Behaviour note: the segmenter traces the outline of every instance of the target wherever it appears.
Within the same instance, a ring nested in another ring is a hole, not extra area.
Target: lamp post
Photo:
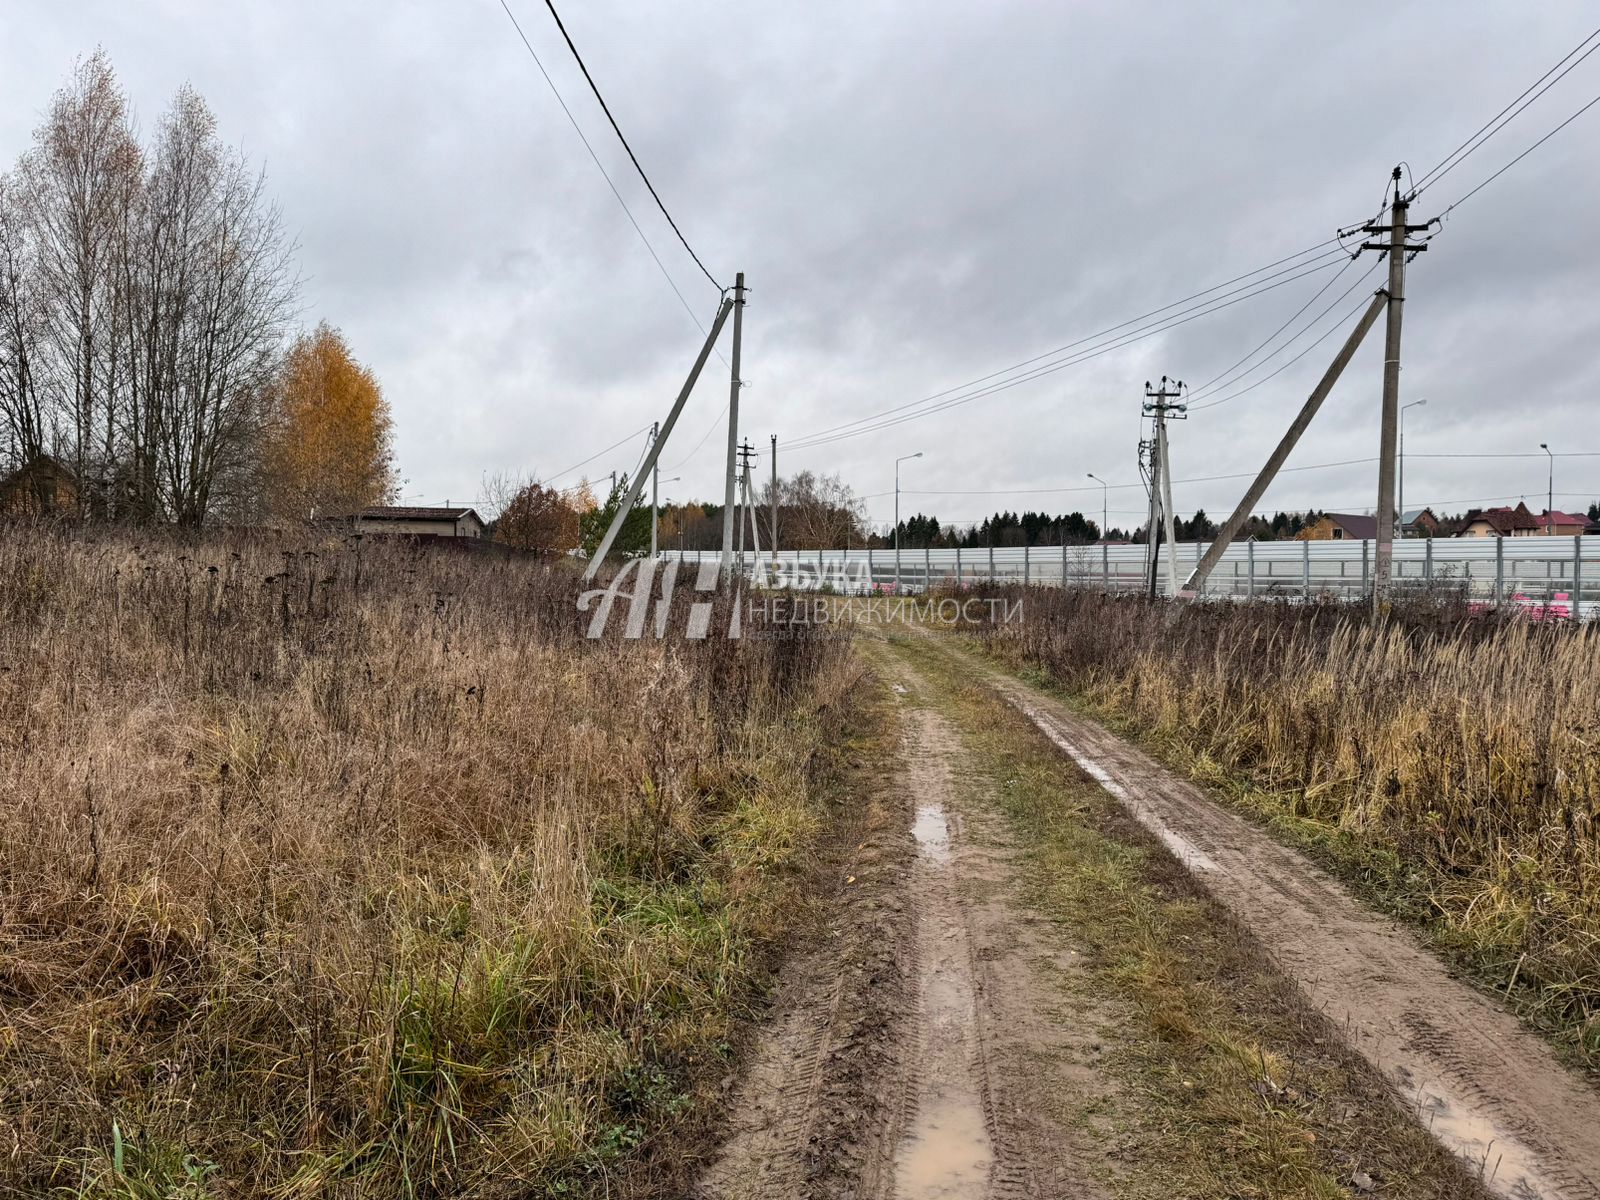
[[[1101,534],[1103,541],[1108,539],[1108,484],[1090,471],[1086,476],[1101,484],[1103,491]]]
[[[1553,454],[1546,443],[1541,443],[1540,448],[1546,452],[1549,463],[1549,468],[1546,519],[1546,536],[1553,536]]]
[[[1405,411],[1411,407],[1425,405],[1427,401],[1426,397],[1401,406],[1399,424],[1399,470],[1397,511],[1400,525],[1400,535],[1404,537],[1404,460],[1405,456],[1404,443],[1404,423]]]
[[[900,540],[899,498],[900,494],[899,475],[899,466],[901,462],[922,457],[922,451],[895,459],[894,468],[895,492],[894,517],[895,587],[896,596],[900,594],[901,585]]]

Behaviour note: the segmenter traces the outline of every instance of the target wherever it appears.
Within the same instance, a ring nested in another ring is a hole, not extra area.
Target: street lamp
[[[1108,539],[1108,484],[1090,471],[1086,476],[1101,484],[1103,491],[1103,505],[1101,530],[1102,540]]]
[[[899,466],[901,462],[922,457],[922,451],[895,459],[894,465],[895,495],[894,513],[895,589],[896,596],[900,593],[901,587],[899,497],[900,493],[899,478]]]
[[[1540,448],[1546,452],[1549,462],[1549,471],[1546,516],[1546,536],[1553,536],[1553,454],[1546,443],[1541,443]]]
[[[1426,398],[1422,398],[1416,401],[1403,405],[1400,411],[1399,430],[1399,501],[1398,510],[1401,536],[1404,537],[1404,461],[1405,457],[1404,444],[1404,421],[1405,411],[1411,407],[1424,405],[1428,402]]]

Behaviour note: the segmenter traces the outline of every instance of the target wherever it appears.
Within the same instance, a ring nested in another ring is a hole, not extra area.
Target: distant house
[[[359,511],[354,519],[357,530],[365,533],[452,538],[482,538],[485,531],[484,523],[472,508],[464,507],[448,507],[370,506]]]
[[[73,473],[57,460],[47,455],[40,455],[0,480],[0,517],[41,517],[75,512],[78,504],[78,487]]]
[[[1592,523],[1586,514],[1564,512],[1557,510],[1544,510],[1534,518],[1540,535],[1557,536],[1571,536],[1585,533]]]
[[[1303,529],[1296,535],[1296,540],[1312,541],[1329,540],[1368,540],[1376,538],[1377,522],[1376,517],[1353,514],[1328,513]]]
[[[1522,501],[1515,508],[1503,507],[1468,510],[1457,537],[1522,537],[1539,535],[1542,531],[1538,521]]]
[[[1403,537],[1435,537],[1439,530],[1439,520],[1430,508],[1410,510],[1402,515],[1401,531]]]

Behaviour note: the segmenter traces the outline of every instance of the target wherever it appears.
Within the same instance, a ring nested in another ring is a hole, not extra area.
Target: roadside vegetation
[[[1036,589],[1027,592],[1023,620],[983,630],[985,648],[1016,669],[1034,671],[1095,715],[1141,736],[1173,763],[1355,880],[1369,896],[1422,925],[1428,938],[1504,996],[1576,1060],[1600,1067],[1600,628],[1485,617],[1422,602],[1374,625],[1359,606],[1262,603],[1182,607],[1091,592]]]
[[[679,1194],[687,1165],[662,1147],[703,1119],[724,1075],[736,1020],[759,993],[773,940],[785,932],[819,815],[813,786],[856,668],[839,639],[683,641],[680,611],[666,640],[586,642],[575,574],[533,562],[332,538],[220,535],[194,540],[12,526],[0,534],[0,1194],[102,1198],[493,1196]]]

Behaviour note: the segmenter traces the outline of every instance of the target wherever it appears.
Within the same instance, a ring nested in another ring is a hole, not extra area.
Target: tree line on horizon
[[[390,497],[395,489],[390,412],[375,374],[356,360],[343,334],[326,322],[296,333],[301,291],[296,247],[260,171],[221,139],[213,112],[192,86],[181,86],[147,138],[141,141],[132,109],[103,50],[81,61],[48,106],[29,147],[0,179],[0,479],[22,480],[8,497],[8,510],[197,527],[217,520],[243,523],[341,515]],[[50,485],[41,465],[59,467],[73,483],[65,499]]]

